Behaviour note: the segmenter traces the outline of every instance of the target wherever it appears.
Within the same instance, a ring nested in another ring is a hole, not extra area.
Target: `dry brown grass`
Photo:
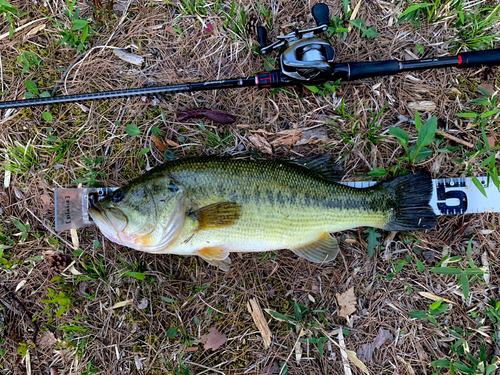
[[[345,370],[338,347],[327,341],[321,358],[316,345],[302,343],[302,360],[296,360],[295,346],[301,330],[267,316],[273,337],[271,346],[267,351],[246,307],[248,300],[255,297],[263,308],[294,316],[293,302],[324,312],[311,313],[301,321],[307,336],[331,335],[337,341],[339,328],[350,330],[345,337],[345,348],[355,351],[374,340],[382,327],[392,333],[392,340],[373,352],[373,359],[364,361],[371,374],[431,374],[430,361],[454,358],[449,351],[454,341],[445,328],[455,325],[472,334],[468,339],[471,353],[479,359],[479,346],[484,343],[490,360],[496,352],[491,338],[496,328],[483,314],[488,298],[500,299],[498,287],[499,219],[497,214],[440,217],[437,228],[423,233],[397,234],[385,250],[378,251],[372,260],[367,255],[364,229],[348,231],[350,241],[341,241],[342,256],[330,265],[314,265],[284,250],[265,260],[258,254],[234,255],[231,269],[226,274],[192,257],[143,254],[108,242],[96,228],[78,230],[79,247],[84,253],[77,257],[70,233],[53,233],[53,190],[59,187],[74,187],[73,181],[89,171],[82,157],[104,160],[93,171],[105,173],[96,179],[107,186],[119,186],[165,159],[150,137],[152,126],[163,130],[161,140],[177,158],[193,155],[219,154],[240,155],[254,153],[276,158],[327,152],[337,155],[351,181],[377,167],[394,167],[402,153],[393,137],[371,143],[367,137],[373,117],[385,107],[375,134],[388,135],[387,128],[398,122],[400,116],[415,117],[408,103],[432,100],[436,110],[422,115],[425,120],[435,114],[444,130],[470,143],[481,135],[456,117],[477,94],[476,87],[485,80],[498,90],[498,71],[444,69],[341,84],[336,95],[314,96],[300,86],[275,93],[254,89],[213,91],[168,96],[155,105],[153,96],[50,107],[54,121],[48,124],[42,118],[43,107],[3,113],[0,122],[0,148],[31,144],[35,161],[18,174],[14,173],[9,187],[0,189],[0,234],[12,238],[16,246],[6,250],[5,258],[17,263],[10,271],[0,270],[0,361],[3,374],[45,374],[56,367],[59,374],[161,374],[254,374],[277,373],[284,362],[290,374],[343,374]],[[90,47],[81,55],[73,48],[59,44],[58,27],[44,15],[62,20],[65,1],[44,2],[11,1],[21,13],[28,12],[17,24],[36,23],[0,41],[3,101],[22,97],[28,78],[50,91],[58,82],[60,95],[248,76],[263,69],[265,59],[251,53],[257,44],[255,35],[236,35],[223,25],[224,18],[214,13],[211,1],[206,16],[184,15],[178,7],[157,1],[115,1],[115,13],[101,14],[98,32],[90,36]],[[400,1],[363,1],[357,16],[376,26],[380,36],[374,39],[361,38],[360,31],[352,30],[346,39],[332,38],[339,62],[410,58],[418,53],[414,44],[422,44],[428,56],[446,55],[452,30],[446,21],[415,28],[408,24],[396,25],[397,17],[409,5]],[[472,282],[469,300],[464,300],[454,276],[445,277],[428,271],[445,253],[464,256],[471,236],[475,236],[472,258],[479,267],[483,253],[489,260],[489,284]],[[262,1],[266,9],[272,9],[270,38],[310,24],[310,1]],[[196,120],[180,123],[175,117],[183,108],[217,108],[237,117],[235,125],[222,126],[204,120],[205,131]],[[464,149],[450,154],[439,154],[415,167],[431,170],[434,178],[460,175],[465,166],[452,160],[463,157]],[[452,300],[453,308],[438,317],[442,327],[408,317],[409,310],[427,310],[432,302],[417,292],[427,292]],[[328,140],[299,146],[287,144],[286,131],[309,128],[327,123]],[[66,293],[71,303],[68,310],[52,320],[44,313],[49,288]],[[357,300],[356,312],[347,320],[339,316],[336,296],[353,286]],[[213,327],[224,333],[229,340],[217,350],[204,350],[198,340]],[[144,56],[145,62],[140,68],[120,60],[112,53],[116,46]],[[80,275],[50,267],[50,256],[56,252],[63,252]],[[36,53],[43,63],[22,75],[18,57],[25,51]],[[272,155],[260,153],[248,137],[258,134],[272,144]],[[12,217],[32,226],[27,240],[21,244]],[[388,282],[393,263],[408,256],[414,260]],[[247,12],[264,22],[256,1],[241,1]],[[341,1],[327,1],[331,15],[342,15]],[[143,131],[137,138],[126,135],[125,126],[135,124]],[[337,108],[342,98],[352,119],[340,117]],[[78,0],[84,17],[92,16],[92,6]],[[40,330],[35,348],[30,313]],[[16,352],[23,342],[29,346],[29,355],[24,358]],[[122,273],[130,270],[146,274],[143,281]],[[413,124],[401,124],[414,140],[417,134]],[[482,318],[487,329],[484,335],[475,328]],[[67,152],[56,151],[57,142],[67,142]],[[30,30],[44,23],[45,28],[26,38]],[[419,272],[414,259],[422,260],[427,270]],[[176,337],[167,337],[170,328],[178,328]],[[140,150],[151,147],[151,152],[138,158]],[[121,301],[129,301],[124,307],[112,308]],[[0,34],[8,31],[8,23],[2,24]],[[223,142],[213,141],[213,137],[230,138]],[[174,371],[180,365],[191,372]],[[214,33],[204,31],[209,23]],[[352,365],[353,374],[362,372]]]

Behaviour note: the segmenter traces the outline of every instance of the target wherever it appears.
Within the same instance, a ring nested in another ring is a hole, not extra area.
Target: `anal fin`
[[[314,241],[295,249],[290,249],[298,256],[304,258],[312,262],[317,263],[329,262],[335,259],[339,252],[339,246],[337,240],[328,233],[323,233],[318,239]]]

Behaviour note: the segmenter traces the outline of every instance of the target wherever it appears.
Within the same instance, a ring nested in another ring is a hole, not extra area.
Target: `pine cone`
[[[247,18],[245,25],[246,31],[248,36],[252,37],[257,35],[257,27],[260,25],[258,15],[254,12],[252,12]]]
[[[62,253],[55,253],[49,257],[49,265],[51,269],[57,271],[61,271],[65,269],[70,263],[71,261],[69,257]]]

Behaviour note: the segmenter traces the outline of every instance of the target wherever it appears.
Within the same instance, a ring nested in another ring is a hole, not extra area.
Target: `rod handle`
[[[267,31],[264,26],[259,26],[257,29],[258,38],[261,48],[266,47],[267,43]]]
[[[387,61],[367,62],[358,62],[348,63],[348,75],[343,79],[350,80],[354,80],[378,76],[392,75],[397,74],[400,70],[400,63],[396,60],[385,60]]]
[[[315,19],[317,26],[323,26],[323,30],[327,29],[330,22],[329,15],[329,10],[327,5],[323,3],[317,3],[312,9],[312,14],[314,19]]]
[[[462,53],[457,56],[459,60],[458,65],[459,68],[466,68],[474,66],[487,65],[500,65],[500,49],[495,49],[493,50],[489,50],[483,51]]]

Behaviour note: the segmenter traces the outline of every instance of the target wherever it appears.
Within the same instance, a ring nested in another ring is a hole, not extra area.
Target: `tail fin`
[[[433,190],[433,185],[429,172],[419,172],[419,173],[403,176],[379,185],[394,200],[394,208],[390,220],[384,229],[391,231],[425,230],[435,226],[437,221],[435,213],[429,204]]]

